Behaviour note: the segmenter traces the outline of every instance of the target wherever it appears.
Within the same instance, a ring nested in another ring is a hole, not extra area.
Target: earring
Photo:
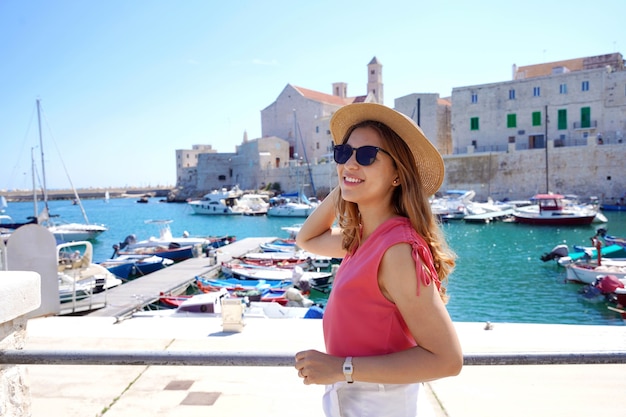
[[[398,179],[394,179],[393,184],[394,185],[398,185],[399,181]]]

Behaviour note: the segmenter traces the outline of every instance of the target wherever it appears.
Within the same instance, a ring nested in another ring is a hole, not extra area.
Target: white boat
[[[221,316],[224,311],[222,304],[224,299],[237,300],[230,297],[226,290],[197,294],[185,300],[176,309],[152,310],[137,312],[133,313],[133,317],[178,317],[201,316]],[[290,301],[285,307],[277,302],[250,302],[246,303],[245,298],[239,299],[242,304],[241,309],[243,318],[261,318],[265,319],[300,318],[322,318],[318,308],[314,306],[312,301],[307,299]],[[311,312],[311,309],[315,307],[318,311]]]
[[[90,241],[75,241],[57,245],[57,262],[59,286],[59,295],[61,302],[76,301],[88,297],[93,294],[115,287],[122,284],[123,281],[110,272],[104,267],[93,262],[93,247]]]
[[[266,196],[259,194],[246,193],[241,196],[237,201],[237,205],[244,210],[242,214],[247,215],[263,215],[267,214],[269,208],[269,204],[266,200]]]
[[[471,190],[447,190],[443,196],[432,199],[430,203],[432,212],[442,221],[463,219],[468,214],[467,205],[470,204],[475,195],[475,191]]]
[[[307,281],[313,286],[320,287],[324,287],[328,285],[332,282],[333,272],[304,271],[301,267],[297,267],[290,269],[284,269],[272,267],[265,268],[257,266],[251,267],[232,263],[222,265],[222,272],[235,278],[253,280],[280,281],[286,281],[290,280],[295,284],[305,281]]]
[[[236,186],[229,190],[225,188],[204,195],[201,199],[197,200],[189,201],[188,204],[196,214],[213,215],[251,215],[266,214],[269,204],[263,200],[263,196],[256,194],[245,194]]]
[[[102,233],[109,229],[103,225],[84,223],[58,223],[50,222],[47,228],[54,236],[58,243],[88,240],[95,240]]]
[[[171,232],[170,225],[173,221],[171,220],[146,220],[145,224],[153,224],[159,226],[159,236],[137,241],[135,235],[128,235],[123,242],[114,246],[115,252],[114,257],[118,255],[144,255],[148,254],[170,259],[176,262],[194,257],[199,257],[212,243],[211,239],[200,237],[190,237],[187,232],[184,232],[182,237],[174,237]]]
[[[589,225],[596,219],[597,211],[587,207],[579,207],[566,204],[564,196],[559,194],[538,194],[533,197],[535,204],[529,206],[517,207],[514,211],[513,215],[517,223],[536,225],[572,226]]]
[[[100,224],[93,224],[89,222],[87,216],[76,189],[72,186],[75,198],[74,199],[75,205],[79,206],[84,219],[86,223],[79,223],[59,222],[53,219],[49,212],[48,205],[46,182],[46,178],[43,139],[40,128],[39,131],[39,145],[41,157],[44,201],[44,207],[42,211],[38,213],[36,197],[36,192],[34,195],[35,216],[38,220],[38,224],[48,228],[58,243],[89,240],[94,240],[102,233],[108,230],[107,226]],[[37,114],[39,123],[41,126],[41,117],[40,100],[37,98]],[[33,189],[36,190],[35,183],[34,156],[33,159]]]
[[[310,201],[304,194],[295,194],[293,195],[283,195],[273,199],[273,204],[268,210],[267,215],[275,217],[290,217],[307,218],[315,209],[319,203]]]
[[[567,280],[586,284],[593,284],[597,278],[608,275],[613,275],[626,284],[626,259],[602,259],[599,267],[596,261],[577,263],[576,262],[565,265],[566,271],[566,276]]]

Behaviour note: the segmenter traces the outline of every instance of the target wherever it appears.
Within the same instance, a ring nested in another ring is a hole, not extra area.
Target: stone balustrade
[[[0,303],[0,351],[8,350],[23,349],[25,343],[27,330],[27,315],[38,308],[41,303],[41,281],[39,273],[26,271],[0,271],[0,293],[2,297],[2,303]],[[31,416],[31,405],[29,385],[25,367],[21,365],[0,365],[0,415],[5,416],[23,417]]]

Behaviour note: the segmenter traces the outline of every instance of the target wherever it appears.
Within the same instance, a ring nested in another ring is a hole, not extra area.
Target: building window
[[[533,90],[533,96],[535,97],[539,97],[541,95],[540,92],[540,87],[534,87]]]
[[[472,117],[470,120],[470,130],[479,130],[479,118],[477,117]]]
[[[559,89],[559,93],[562,94],[567,94],[567,84],[563,83],[564,84],[560,84]]]
[[[476,93],[472,93],[471,98],[471,102],[474,104],[478,102],[478,97]]]
[[[566,130],[567,128],[567,110],[565,109],[559,109],[558,112],[558,120],[557,122],[558,130]]]
[[[319,134],[319,126],[316,126],[315,130],[317,134],[318,132]]]
[[[517,127],[516,118],[516,114],[508,114],[507,117],[507,128],[515,128]]]
[[[515,93],[515,89],[510,89],[509,92],[509,98],[510,100],[514,100],[516,97]]]
[[[584,91],[589,91],[589,81],[583,81],[581,86],[581,90]]]
[[[591,117],[590,115],[591,111],[590,107],[584,107],[582,108],[581,109],[581,128],[589,128],[591,125]]]
[[[541,126],[541,112],[539,111],[537,112],[533,112],[532,115],[532,126]]]

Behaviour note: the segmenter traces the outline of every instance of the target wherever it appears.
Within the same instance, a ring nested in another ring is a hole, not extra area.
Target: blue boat
[[[208,287],[218,290],[223,288],[230,291],[237,290],[254,290],[277,289],[285,289],[293,286],[291,280],[273,280],[269,281],[263,280],[254,280],[246,279],[228,278],[218,279],[212,278],[196,277],[196,283],[199,288]]]
[[[147,275],[151,273],[162,269],[174,263],[174,260],[163,257],[152,255],[120,255],[120,256],[101,262],[100,264],[109,270],[113,274],[122,279],[128,280]]]

